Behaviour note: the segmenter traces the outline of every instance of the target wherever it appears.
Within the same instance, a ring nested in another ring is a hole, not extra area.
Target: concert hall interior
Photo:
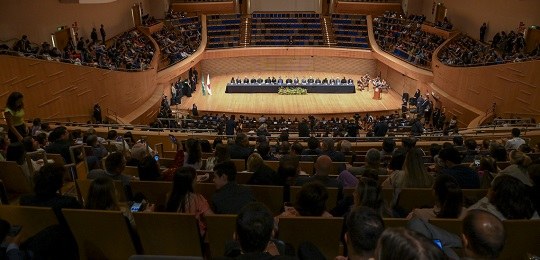
[[[276,253],[296,259],[396,259],[408,255],[410,259],[537,259],[540,254],[540,67],[540,0],[2,0],[0,6],[0,103],[6,104],[0,122],[0,259],[29,259],[159,259],[164,255],[190,259],[222,259],[227,248],[226,259],[277,259]]]

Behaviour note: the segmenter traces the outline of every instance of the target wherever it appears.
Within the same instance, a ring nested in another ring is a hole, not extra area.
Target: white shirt
[[[518,149],[520,145],[525,144],[525,140],[519,137],[514,137],[506,142],[505,147],[506,150],[512,150],[512,149],[516,150]]]

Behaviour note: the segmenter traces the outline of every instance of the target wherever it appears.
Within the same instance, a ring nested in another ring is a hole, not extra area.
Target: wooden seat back
[[[236,215],[231,215],[223,214],[217,215],[211,215],[205,216],[206,221],[207,225],[207,240],[210,247],[209,249],[211,257],[224,256],[225,252],[225,244],[229,241],[233,240],[233,233],[235,232],[236,224]]]
[[[416,208],[429,208],[435,206],[435,197],[431,188],[405,188],[400,191],[396,206],[402,209],[406,213],[410,212]]]
[[[130,235],[128,219],[119,211],[84,210],[68,209],[63,209],[62,211],[67,223],[77,242],[79,249],[79,254],[81,259],[126,259],[138,253]]]
[[[200,235],[197,221],[194,214],[168,213],[142,212],[133,214],[137,227],[137,232],[141,241],[142,247],[145,254],[156,255],[167,255],[202,256],[202,251],[200,241]]]
[[[138,167],[134,166],[126,166],[123,171],[122,174],[130,176],[139,177],[139,174]]]
[[[253,172],[249,172],[241,171],[242,172],[237,172],[236,177],[236,182],[239,184],[247,184],[253,175]]]
[[[243,159],[231,159],[231,160],[235,165],[237,173],[238,172],[246,170],[246,161]]]
[[[488,191],[488,189],[462,189],[464,199],[463,202],[465,207],[471,206],[487,195]]]
[[[15,206],[5,205],[0,207],[0,218],[6,220],[12,225],[18,225],[22,226],[21,233],[23,241],[28,238],[33,236],[44,229],[50,226],[58,224],[57,218],[52,208],[44,207]]]
[[[343,222],[343,218],[306,217],[281,217],[278,224],[279,232],[279,239],[291,244],[296,250],[301,243],[307,241],[312,243],[324,254],[327,259],[333,259],[339,254],[340,238]]]
[[[146,199],[148,203],[155,204],[156,210],[164,210],[166,206],[167,200],[167,196],[172,190],[172,182],[143,181],[136,181],[131,183],[132,194],[142,193]]]
[[[245,185],[250,188],[254,196],[256,201],[260,202],[266,205],[274,215],[278,215],[283,207],[283,186],[258,185]]]
[[[506,234],[506,240],[504,248],[499,257],[499,259],[530,259],[527,254],[540,255],[540,220],[536,219],[537,220],[507,220],[503,222]]]
[[[0,178],[3,182],[7,192],[19,195],[32,193],[32,184],[31,180],[24,172],[22,167],[13,161],[0,161]]]
[[[404,218],[383,218],[383,221],[385,225],[385,228],[393,228],[402,227],[406,227],[407,224],[409,220]]]

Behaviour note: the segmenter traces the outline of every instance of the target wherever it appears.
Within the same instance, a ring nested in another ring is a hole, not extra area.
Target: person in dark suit
[[[271,79],[269,76],[268,78],[264,80],[265,85],[266,84],[270,84],[271,83]]]
[[[250,80],[250,83],[254,84],[257,83],[257,79],[253,78]]]
[[[315,82],[315,80],[311,77],[310,77],[307,82],[311,84]]]
[[[296,76],[293,81],[294,84],[298,84],[299,82],[299,80]]]
[[[215,214],[238,214],[243,207],[248,204],[255,201],[253,195],[248,187],[238,185],[236,178],[237,171],[234,163],[230,161],[226,161],[216,165],[214,168],[214,183],[216,186],[216,190],[211,199],[211,201]]]
[[[331,85],[337,84],[336,83],[335,79],[330,79],[329,82],[330,86]]]
[[[302,84],[306,84],[307,82],[306,78],[304,76],[303,79],[301,81]]]
[[[244,79],[243,83],[248,84],[250,81],[248,77],[246,76]]]
[[[297,177],[295,185],[297,186],[301,186],[307,183],[315,181],[319,181],[321,183],[326,187],[333,187],[342,188],[341,184],[340,184],[335,177],[330,177],[329,174],[337,174],[332,172],[332,161],[329,156],[323,155],[318,157],[316,161],[314,166],[315,170],[315,174],[310,177]]]
[[[322,84],[328,84],[328,82],[329,82],[327,78],[325,78],[322,80]]]
[[[353,79],[348,79],[348,84],[354,84],[354,83]]]
[[[283,84],[283,80],[280,76],[277,81],[278,84]]]
[[[262,78],[259,77],[256,81],[258,84],[262,84],[264,82]]]
[[[316,85],[317,84],[321,84],[321,80],[318,78],[316,79],[315,80]]]
[[[293,82],[293,80],[289,78],[286,79],[286,84],[292,84]]]
[[[242,79],[241,81],[240,77],[237,77],[236,79],[236,83],[239,84],[243,83],[242,82]]]
[[[342,84],[346,84],[347,82],[346,78],[344,76],[342,80],[341,78],[341,82]]]
[[[233,84],[236,82],[234,77],[232,77],[230,83]]]
[[[277,81],[275,77],[272,77],[271,82],[271,83],[275,84]]]
[[[229,152],[231,159],[242,159],[246,160],[253,151],[253,149],[249,147],[249,141],[247,135],[243,133],[240,133],[236,136],[234,144],[229,145]]]

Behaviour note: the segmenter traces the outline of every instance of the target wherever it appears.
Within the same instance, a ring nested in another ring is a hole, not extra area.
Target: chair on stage
[[[126,259],[133,255],[137,255],[137,248],[131,237],[129,223],[125,216],[119,211],[86,210],[72,209],[62,209],[63,214],[77,242],[79,249],[79,254],[81,259]]]
[[[133,214],[144,254],[161,255],[194,256],[203,256],[201,242],[198,224],[194,214],[168,213],[142,212]]]

